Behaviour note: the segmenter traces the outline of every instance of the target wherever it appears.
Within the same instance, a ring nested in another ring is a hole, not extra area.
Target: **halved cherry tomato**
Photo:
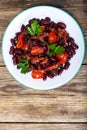
[[[59,62],[65,63],[67,61],[68,55],[68,54],[64,52],[65,53],[61,53],[63,54],[61,55],[56,54],[56,57],[61,61]]]
[[[44,73],[40,70],[33,70],[31,76],[32,74],[32,78],[37,79],[43,78],[44,77]]]
[[[30,52],[32,55],[38,55],[44,53],[44,48],[40,46],[36,46],[32,47],[32,48]]]
[[[57,37],[55,33],[54,32],[50,32],[49,35],[49,43],[55,43],[57,41]]]
[[[21,48],[22,48],[24,44],[23,37],[24,39],[24,34],[21,33],[18,37],[18,42],[16,46],[16,47],[20,49]]]
[[[19,49],[23,47],[23,42],[21,41],[17,43],[16,47]]]

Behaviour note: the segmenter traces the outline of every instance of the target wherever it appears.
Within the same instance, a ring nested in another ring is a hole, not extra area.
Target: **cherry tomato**
[[[18,37],[18,42],[16,46],[16,47],[20,49],[21,48],[22,48],[24,44],[23,37],[24,39],[24,34],[20,34]]]
[[[67,61],[68,55],[67,53],[62,53],[62,55],[60,55],[56,54],[56,57],[63,63],[65,63]]]
[[[44,48],[40,46],[36,46],[32,47],[32,48],[30,52],[32,55],[38,55],[44,53]]]
[[[31,76],[32,74],[32,78],[37,79],[43,78],[44,77],[44,73],[40,70],[33,70]]]
[[[54,32],[50,32],[49,35],[49,43],[55,43],[57,41],[57,37],[55,33]]]
[[[18,49],[22,48],[23,46],[23,42],[21,41],[19,41],[16,46]]]

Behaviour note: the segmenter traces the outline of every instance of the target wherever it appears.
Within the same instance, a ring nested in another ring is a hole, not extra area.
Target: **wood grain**
[[[14,123],[16,124],[0,124],[0,129],[3,130],[55,130],[53,129],[58,130],[87,130],[86,127],[87,129],[87,124],[26,124],[20,123],[22,124],[18,124]]]
[[[87,128],[87,75],[87,50],[86,53],[85,58],[82,66],[80,70],[74,78],[65,85],[59,88],[53,90],[47,91],[40,91],[31,89],[24,86],[18,83],[9,73],[5,66],[4,62],[2,58],[2,38],[6,28],[12,19],[19,13],[25,9],[35,6],[40,5],[49,5],[65,10],[77,20],[82,29],[86,43],[86,51],[87,49],[87,0],[54,0],[41,0],[0,0],[0,130],[59,130],[86,130]]]
[[[84,65],[76,76],[68,83],[64,86],[54,90],[48,91],[34,91],[31,89],[25,88],[17,83],[6,71],[4,67],[2,67],[0,75],[3,71],[4,73],[4,78],[1,78],[1,75],[0,78],[1,83],[0,86],[0,122],[20,122],[20,120],[23,122],[80,122],[87,122],[87,88],[86,90],[87,82],[87,78],[86,80],[87,75],[87,71],[85,71],[87,68],[87,66],[85,65]],[[4,99],[3,97],[4,95]]]

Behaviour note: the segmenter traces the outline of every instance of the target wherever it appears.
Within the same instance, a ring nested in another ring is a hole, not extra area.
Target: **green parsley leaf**
[[[36,30],[38,26],[38,23],[35,19],[32,24],[31,22],[31,27],[34,34],[35,34]]]
[[[49,58],[50,57],[54,54],[51,50],[49,53],[48,53]]]
[[[64,53],[65,48],[61,46],[57,46],[54,52],[57,54],[62,55],[63,51]]]
[[[25,74],[26,73],[28,72],[29,67],[29,63],[27,59],[28,58],[23,58],[20,62],[20,63],[16,65],[21,68],[21,73]]]
[[[26,67],[22,67],[21,72],[22,73],[24,74],[28,72],[28,70],[29,66],[27,65]]]
[[[48,54],[50,57],[54,54],[62,55],[62,54],[65,50],[65,48],[61,46],[57,46],[54,44],[52,44],[48,46],[50,48],[50,52]]]
[[[54,44],[50,44],[52,45],[49,45],[50,50],[55,51],[56,47],[56,45]]]
[[[37,28],[36,33],[38,35],[42,32],[42,28]]]
[[[32,28],[28,27],[27,30],[29,34],[33,36],[34,34],[32,30]]]
[[[42,29],[38,23],[38,22],[39,21],[35,20],[31,23],[31,27],[28,27],[27,30],[29,34],[33,36],[36,35],[40,35],[40,34],[42,31]]]

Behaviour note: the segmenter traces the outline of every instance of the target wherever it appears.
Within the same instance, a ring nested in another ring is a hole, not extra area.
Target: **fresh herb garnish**
[[[50,44],[49,46],[50,50],[54,52],[56,48],[56,44]]]
[[[30,35],[34,36],[35,35],[39,35],[42,31],[42,29],[38,23],[38,22],[39,21],[35,20],[31,23],[31,27],[28,27],[27,30]]]
[[[16,65],[21,68],[21,73],[25,74],[26,73],[28,72],[29,67],[29,63],[27,59],[28,58],[23,58],[20,62],[20,63]]]
[[[63,51],[64,53],[65,48],[61,46],[57,46],[54,52],[56,53],[54,54],[62,55]]]
[[[50,57],[54,54],[51,50],[49,53],[48,53],[49,58]]]
[[[63,55],[61,54],[64,52],[65,48],[61,46],[56,46],[55,44],[51,44],[50,46],[49,44],[50,51],[48,55],[51,57],[53,54]]]

